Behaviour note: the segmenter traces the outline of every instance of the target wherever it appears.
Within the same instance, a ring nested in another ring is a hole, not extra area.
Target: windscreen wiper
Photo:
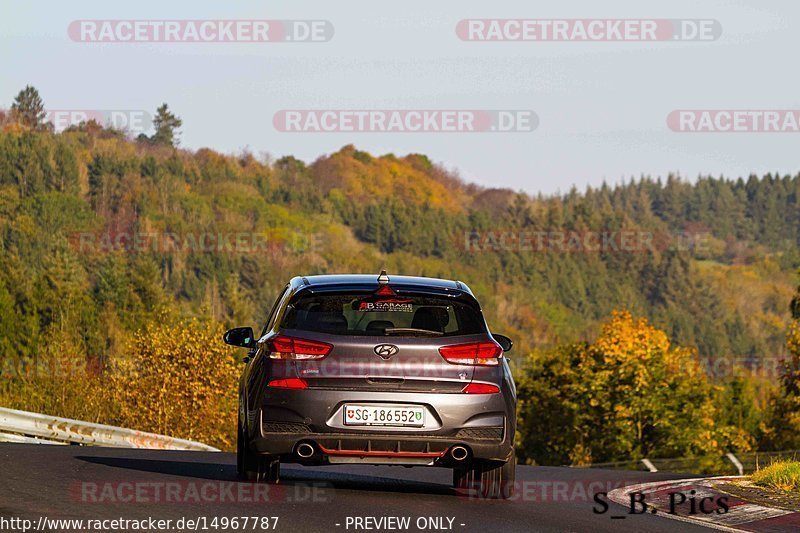
[[[442,336],[444,332],[438,331],[425,329],[415,328],[389,327],[391,328],[385,328],[384,333],[387,335],[398,335],[407,334],[412,335],[435,336]]]

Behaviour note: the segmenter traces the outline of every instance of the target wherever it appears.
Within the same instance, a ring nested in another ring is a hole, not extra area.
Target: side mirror
[[[513,341],[508,337],[500,334],[492,333],[492,336],[498,343],[502,348],[504,352],[509,352],[513,347]]]
[[[230,345],[247,348],[253,348],[256,344],[253,331],[251,327],[240,327],[228,330],[223,337],[224,342]]]

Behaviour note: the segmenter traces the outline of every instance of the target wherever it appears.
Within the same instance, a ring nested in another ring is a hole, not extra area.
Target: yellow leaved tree
[[[768,419],[764,433],[764,446],[771,449],[784,450],[796,449],[800,448],[800,286],[797,297],[793,302],[798,302],[798,306],[792,308],[794,318],[789,327],[787,334],[787,346],[789,354],[783,361],[779,388],[773,394],[770,401]]]
[[[235,446],[238,366],[230,348],[223,344],[221,326],[193,319],[174,323],[167,320],[155,322],[133,335],[127,347],[125,356],[112,367],[106,393],[115,410],[113,422],[121,426],[199,441],[228,450]]]
[[[616,312],[604,326],[595,342],[566,345],[546,355],[532,358],[522,369],[522,375],[518,376],[520,423],[518,443],[522,460],[543,464],[575,464],[656,457],[682,457],[719,453],[730,444],[730,436],[716,427],[715,387],[709,383],[693,351],[671,345],[666,333],[654,327],[645,319],[635,319],[628,311]]]

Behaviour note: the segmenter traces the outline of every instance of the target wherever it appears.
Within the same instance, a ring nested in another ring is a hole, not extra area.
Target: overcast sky
[[[675,109],[800,109],[796,39],[800,10],[798,2],[631,1],[519,2],[420,1],[392,2],[358,1],[216,1],[174,2],[139,0],[135,2],[2,0],[0,107],[9,107],[13,97],[26,83],[36,85],[49,109],[153,110],[164,101],[183,119],[182,146],[236,152],[246,147],[255,153],[292,154],[309,161],[350,143],[376,154],[422,152],[478,183],[549,193],[647,174],[661,177],[673,171],[693,180],[700,173],[735,177],[770,171],[797,173],[800,133],[682,133],[669,130],[665,117]],[[329,21],[336,32],[330,41],[313,43],[88,43],[71,41],[66,28],[76,19],[312,19]],[[492,133],[282,133],[272,123],[275,112],[287,109],[522,109],[535,111],[540,123],[534,132]],[[469,18],[557,19],[579,18],[715,19],[723,29],[716,41],[654,42],[467,42],[456,36],[457,22]]]

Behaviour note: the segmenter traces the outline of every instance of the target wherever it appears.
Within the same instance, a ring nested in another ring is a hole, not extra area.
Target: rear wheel
[[[513,455],[510,460],[504,463],[476,463],[467,468],[457,468],[453,470],[453,484],[456,489],[472,497],[491,499],[507,499],[513,496],[515,485],[515,475],[516,459]]]
[[[252,452],[247,445],[246,437],[240,425],[237,434],[237,472],[241,478],[257,482],[278,483],[280,475],[280,462],[278,457],[269,455],[260,455]]]

